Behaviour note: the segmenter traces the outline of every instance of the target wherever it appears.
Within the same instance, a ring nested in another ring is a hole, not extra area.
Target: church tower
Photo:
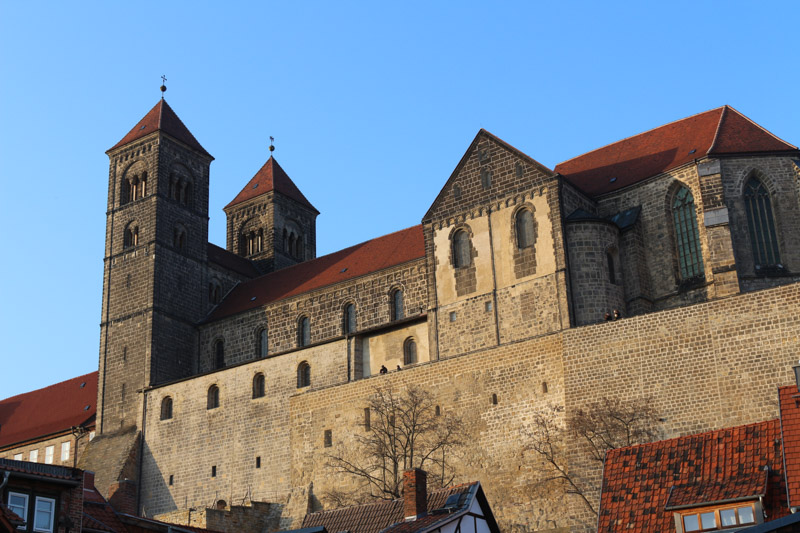
[[[234,199],[224,209],[227,216],[227,250],[251,260],[263,274],[299,263],[316,257],[316,218],[319,213],[271,155],[268,160]]]
[[[206,285],[207,268],[209,166],[213,158],[199,143],[166,102],[163,97],[128,134],[106,153],[110,158],[99,373],[98,428],[101,433],[141,424],[143,396],[136,391],[150,385],[190,375],[196,370],[197,334],[195,326],[208,309]]]

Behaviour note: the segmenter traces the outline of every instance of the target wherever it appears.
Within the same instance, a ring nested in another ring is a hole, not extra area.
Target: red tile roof
[[[161,131],[205,155],[212,157],[199,143],[163,98],[157,103],[133,129],[108,151],[110,151],[157,131]]]
[[[348,531],[352,533],[377,533],[393,525],[404,521],[403,499],[398,500],[380,500],[373,503],[307,514],[303,522],[303,528],[323,526],[330,532]],[[478,482],[474,482],[434,491],[428,494],[428,509],[431,511],[442,508],[450,495],[468,492]],[[416,531],[422,528],[425,524],[429,525],[441,519],[442,515],[429,515],[413,522],[414,526],[410,531]]]
[[[781,140],[728,105],[689,117],[622,140],[561,163],[554,169],[568,181],[590,195],[599,195],[620,189],[707,155],[739,153],[797,151],[796,147]]]
[[[25,520],[24,520],[12,511],[1,502],[0,503],[0,522],[11,531],[15,530],[17,526],[25,525]]]
[[[787,492],[790,506],[800,506],[800,397],[796,386],[779,387],[779,397],[781,429],[784,443],[784,456],[787,482]]]
[[[0,469],[4,471],[14,472],[26,475],[78,483],[82,475],[80,470],[73,468],[59,465],[36,463],[25,461],[19,461],[10,459],[0,458]]]
[[[67,431],[73,426],[85,425],[93,422],[96,411],[98,371],[96,371],[48,387],[11,397],[0,401],[0,447],[37,439],[49,435]]]
[[[777,420],[729,428],[662,441],[612,450],[606,455],[598,528],[598,532],[624,532],[628,533],[674,531],[673,512],[666,510],[671,489],[676,494],[670,504],[674,506],[690,506],[693,495],[697,505],[738,497],[753,496],[763,490],[764,466],[770,467],[764,504],[771,520],[789,513],[785,498],[782,470],[780,428]]]
[[[240,192],[225,208],[226,209],[250,199],[274,190],[292,199],[318,213],[316,209],[306,198],[273,157],[271,155],[268,160]]]
[[[208,320],[214,320],[263,306],[269,303],[371,273],[423,257],[425,252],[422,225],[393,233],[308,261],[268,274],[236,286],[220,305],[213,311]]]
[[[251,278],[257,277],[261,274],[252,263],[251,261],[225,249],[208,242],[207,252],[209,261],[229,270],[236,272]]]

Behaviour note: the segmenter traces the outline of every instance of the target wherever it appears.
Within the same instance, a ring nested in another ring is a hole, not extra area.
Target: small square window
[[[491,301],[487,301],[486,303],[485,301],[485,312],[491,312],[493,309],[493,305]]]
[[[453,311],[449,313],[449,318],[450,322],[455,322],[457,318],[457,313],[454,311]]]
[[[716,523],[716,519],[715,514],[712,510],[711,512],[700,513],[700,518],[702,529],[711,529],[716,528],[717,524]]]

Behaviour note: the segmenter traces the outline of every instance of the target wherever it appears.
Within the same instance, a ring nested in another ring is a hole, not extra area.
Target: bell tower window
[[[131,248],[137,246],[139,243],[139,229],[137,223],[132,223],[127,226],[124,233],[123,244],[125,249]]]

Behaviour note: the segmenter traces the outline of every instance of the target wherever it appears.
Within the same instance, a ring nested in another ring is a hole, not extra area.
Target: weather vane
[[[274,137],[270,136],[270,143],[269,150],[270,152],[274,152],[275,149],[274,144]]]
[[[162,93],[162,100],[164,97],[164,91],[165,93],[167,89],[165,84],[167,80],[166,76],[164,75],[161,76],[162,81],[162,85],[161,85],[160,89]]]

